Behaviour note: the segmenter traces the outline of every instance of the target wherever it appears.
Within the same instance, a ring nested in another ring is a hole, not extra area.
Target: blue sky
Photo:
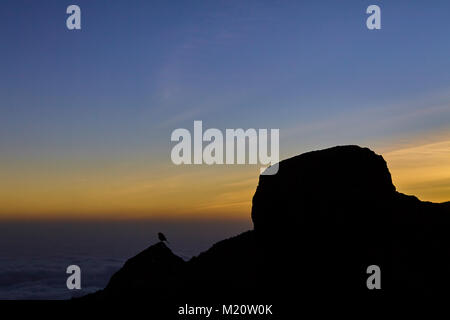
[[[193,120],[203,120],[204,127],[231,128],[280,128],[282,158],[309,150],[336,144],[359,144],[390,149],[400,141],[417,141],[417,137],[440,134],[449,128],[450,77],[449,2],[434,0],[432,6],[426,1],[131,1],[97,1],[2,1],[0,13],[0,35],[2,42],[0,53],[0,166],[7,175],[23,175],[24,182],[34,175],[28,171],[57,170],[60,178],[68,171],[88,174],[99,167],[118,166],[125,161],[148,164],[148,170],[157,170],[158,164],[170,166],[170,132],[179,127],[192,128]],[[82,14],[82,30],[72,32],[66,28],[66,7],[72,4],[80,5]],[[372,4],[380,5],[382,12],[382,30],[371,31],[366,28],[366,8]]]
[[[425,1],[377,1],[382,9],[382,31],[368,31],[365,25],[365,8],[374,1],[280,1],[191,1],[77,1],[82,10],[82,31],[70,31],[65,28],[65,8],[73,2],[57,1],[8,1],[3,3],[0,17],[1,31],[4,47],[0,54],[1,72],[0,80],[2,120],[1,127],[10,129],[7,139],[16,139],[13,144],[64,145],[68,143],[95,144],[111,138],[114,146],[154,140],[161,126],[170,131],[186,120],[190,125],[195,117],[200,118],[214,126],[281,127],[298,119],[314,120],[336,113],[351,112],[370,105],[382,106],[389,101],[415,98],[422,93],[447,89],[450,78],[450,67],[448,33],[450,22],[446,15],[450,6],[443,1],[435,1],[430,8]]]

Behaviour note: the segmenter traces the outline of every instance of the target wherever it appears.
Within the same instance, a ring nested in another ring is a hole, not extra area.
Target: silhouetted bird
[[[164,241],[168,243],[168,241],[164,234],[160,232],[158,232],[158,238],[161,242],[165,242]]]

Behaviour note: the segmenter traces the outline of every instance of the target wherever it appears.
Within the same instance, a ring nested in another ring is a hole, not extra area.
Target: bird
[[[165,242],[169,243],[166,237],[163,233],[159,232],[158,233],[158,238],[161,242]]]

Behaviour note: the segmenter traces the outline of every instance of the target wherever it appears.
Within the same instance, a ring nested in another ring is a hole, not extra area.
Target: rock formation
[[[384,159],[369,149],[356,146],[342,146],[306,153],[280,162],[277,175],[261,175],[253,198],[252,217],[255,229],[216,244],[206,251],[186,262],[176,256],[162,242],[154,245],[130,260],[113,276],[105,289],[80,299],[88,300],[130,299],[169,303],[196,301],[215,303],[238,302],[273,303],[277,301],[294,301],[300,295],[307,295],[311,298],[330,299],[394,297],[400,295],[430,295],[445,294],[450,281],[446,275],[450,268],[450,203],[438,204],[419,201],[416,197],[403,195],[397,192]],[[367,269],[372,264],[381,268],[382,290],[368,290],[366,285]]]

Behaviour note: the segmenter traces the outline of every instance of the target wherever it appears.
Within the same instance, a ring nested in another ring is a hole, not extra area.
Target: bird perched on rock
[[[169,243],[167,239],[163,233],[159,232],[158,233],[158,238],[161,242],[165,242]]]

